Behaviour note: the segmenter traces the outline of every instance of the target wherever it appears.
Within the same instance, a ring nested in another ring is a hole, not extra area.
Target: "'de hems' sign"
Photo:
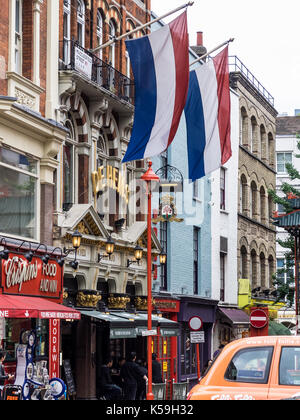
[[[8,260],[1,259],[1,285],[3,293],[19,295],[36,296],[57,299],[61,299],[62,283],[62,269],[55,260],[49,260],[48,264],[44,264],[40,258],[34,257],[30,263],[23,255],[11,253],[9,256]]]

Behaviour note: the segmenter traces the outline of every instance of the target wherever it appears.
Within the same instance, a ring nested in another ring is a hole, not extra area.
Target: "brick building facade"
[[[239,204],[238,215],[238,279],[249,279],[251,290],[261,288],[256,291],[267,299],[269,291],[273,286],[272,276],[276,270],[276,233],[271,219],[274,209],[273,203],[268,193],[268,189],[274,189],[276,182],[275,155],[276,112],[273,99],[265,89],[257,81],[252,75],[239,71],[240,67],[236,61],[236,68],[231,73],[231,87],[240,95],[240,135],[239,158],[239,181],[238,200]]]

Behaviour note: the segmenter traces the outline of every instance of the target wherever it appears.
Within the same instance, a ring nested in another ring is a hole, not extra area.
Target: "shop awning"
[[[133,318],[125,319],[124,317],[120,317],[112,313],[104,313],[97,311],[83,311],[82,309],[81,314],[88,317],[94,318],[97,320],[102,321],[108,323],[110,330],[110,339],[136,338],[137,334],[135,324]]]
[[[29,318],[52,319],[68,319],[79,320],[81,316],[80,312],[52,301],[43,298],[23,296],[7,295],[0,295],[0,318]]]
[[[157,315],[153,315],[152,318],[153,320],[158,322],[158,325],[160,329],[160,335],[164,337],[180,336],[180,330],[179,323],[176,322],[159,316]]]
[[[232,308],[226,308],[218,307],[218,311],[228,319],[231,324],[236,325],[249,325],[250,323],[250,316],[240,309]]]
[[[123,317],[126,319],[133,319],[135,323],[137,335],[142,336],[143,335],[143,331],[147,331],[148,327],[148,317],[147,313],[137,313],[133,314],[126,312],[118,312],[116,316]],[[158,321],[152,316],[152,329],[156,329],[158,325]]]

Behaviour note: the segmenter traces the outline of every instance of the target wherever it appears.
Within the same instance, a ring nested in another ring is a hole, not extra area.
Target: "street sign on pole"
[[[250,316],[250,323],[253,328],[260,329],[264,328],[267,324],[268,322],[268,318],[265,312],[261,309],[257,309],[253,310]]]
[[[201,318],[198,316],[194,316],[190,318],[189,323],[189,328],[193,331],[199,331],[201,330],[203,326],[203,322]]]
[[[193,345],[193,343],[196,344],[205,343],[205,335],[204,331],[201,331],[197,332],[191,332],[190,335],[190,340]]]

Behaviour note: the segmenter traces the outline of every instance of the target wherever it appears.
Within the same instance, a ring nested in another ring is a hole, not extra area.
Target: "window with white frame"
[[[84,47],[85,45],[85,5],[83,0],[77,0],[77,39],[80,46]]]
[[[97,42],[97,46],[99,46],[103,44],[104,34],[104,20],[101,12],[100,9],[98,9],[97,14],[97,23],[96,28]],[[103,50],[101,49],[99,50],[98,51],[98,56],[101,60],[103,56]]]
[[[112,67],[115,67],[116,48],[116,46],[115,42],[111,44],[109,48],[109,62]],[[112,40],[116,37],[116,26],[114,21],[112,20],[110,20],[109,25],[109,39]]]
[[[277,172],[280,174],[285,174],[287,173],[286,164],[288,163],[292,163],[292,152],[278,152],[277,155]]]
[[[71,0],[64,0],[64,5],[63,26],[63,60],[65,64],[69,64],[70,62],[70,52],[71,44],[70,46],[71,34]]]
[[[0,221],[0,232],[10,235],[32,239],[37,239],[38,233],[37,196],[38,198],[38,161],[26,154],[15,151],[5,147],[0,147],[0,212],[1,216]]]
[[[223,168],[221,168],[220,173],[220,208],[221,210],[225,210],[226,208],[226,170]]]
[[[15,40],[14,38],[15,48],[15,71],[20,74],[22,74],[22,38],[23,38],[22,34],[23,30],[22,17],[22,0],[15,0],[15,27],[14,34]]]
[[[75,174],[76,158],[75,160],[76,152],[76,140],[74,126],[71,117],[65,121],[65,126],[69,131],[63,150],[64,155],[63,158],[63,203],[66,205],[75,203]]]

